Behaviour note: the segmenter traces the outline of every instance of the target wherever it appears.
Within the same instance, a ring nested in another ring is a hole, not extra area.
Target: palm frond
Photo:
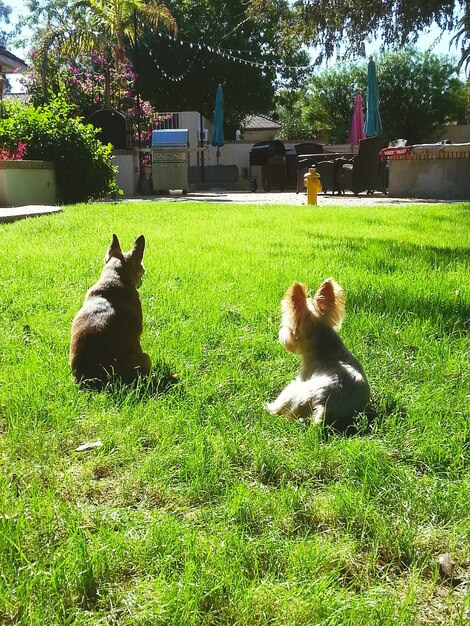
[[[470,64],[470,14],[465,14],[459,21],[457,25],[458,26],[458,30],[452,38],[450,43],[453,45],[460,46],[460,58],[458,66],[460,68],[464,67],[466,72]]]
[[[177,24],[175,19],[168,8],[166,6],[157,3],[147,4],[142,3],[139,11],[142,17],[143,21],[154,27],[158,26],[160,23],[173,34],[177,34]]]
[[[80,25],[74,24],[63,25],[59,28],[46,30],[40,40],[37,55],[39,64],[45,68],[49,51],[54,50],[74,58],[81,52],[111,52],[117,64],[122,62],[125,58],[125,41],[135,42],[134,16],[140,14],[141,20],[154,28],[161,24],[175,35],[177,31],[176,21],[167,7],[152,0],[147,2],[143,0],[85,0],[75,0],[73,6],[81,12],[84,21]]]

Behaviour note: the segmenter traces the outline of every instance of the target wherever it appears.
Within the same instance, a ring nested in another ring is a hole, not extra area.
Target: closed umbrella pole
[[[382,125],[379,108],[379,91],[376,72],[376,65],[372,58],[370,58],[368,66],[367,87],[367,92],[366,103],[367,107],[366,118],[364,129],[366,136],[379,136],[382,132]]]
[[[362,95],[359,93],[357,93],[354,100],[354,105],[352,121],[350,130],[348,140],[350,144],[358,144],[360,140],[364,139],[366,136],[364,132],[364,127],[363,104]]]
[[[224,103],[222,85],[219,83],[216,93],[214,112],[214,122],[211,143],[212,146],[217,147],[216,158],[217,156],[217,166],[219,162],[220,152],[219,148],[225,144],[223,125],[223,105]]]

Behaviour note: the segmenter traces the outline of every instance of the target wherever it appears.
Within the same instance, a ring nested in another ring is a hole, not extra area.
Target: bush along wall
[[[18,145],[19,140],[27,144],[25,159],[53,161],[55,166],[57,188],[60,201],[64,203],[76,203],[101,198],[108,194],[118,192],[115,177],[116,168],[112,166],[112,144],[104,145],[96,138],[97,131],[93,126],[84,124],[81,119],[72,117],[69,106],[61,95],[55,95],[47,105],[36,107],[15,102],[5,104],[4,119],[0,119],[0,144],[4,146]]]

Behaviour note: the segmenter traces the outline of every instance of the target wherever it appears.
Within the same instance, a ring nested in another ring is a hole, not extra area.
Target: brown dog
[[[144,269],[142,263],[145,242],[144,235],[138,237],[132,250],[128,253],[122,252],[117,236],[113,235],[112,242],[105,257],[105,266],[97,283],[89,289],[82,307],[75,317],[72,326],[70,353],[70,364],[76,380],[94,388],[100,388],[114,375],[126,383],[132,383],[140,375],[148,374],[151,367],[150,357],[142,351],[140,344],[142,329],[142,309],[137,289],[141,284]]]

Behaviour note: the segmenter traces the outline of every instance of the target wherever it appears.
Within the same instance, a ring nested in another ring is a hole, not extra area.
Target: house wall
[[[470,123],[465,125],[450,125],[446,127],[442,133],[438,137],[437,141],[441,141],[448,140],[453,143],[465,143],[470,142]]]
[[[255,143],[268,140],[274,140],[280,129],[244,129],[242,132],[243,140],[247,142]]]

